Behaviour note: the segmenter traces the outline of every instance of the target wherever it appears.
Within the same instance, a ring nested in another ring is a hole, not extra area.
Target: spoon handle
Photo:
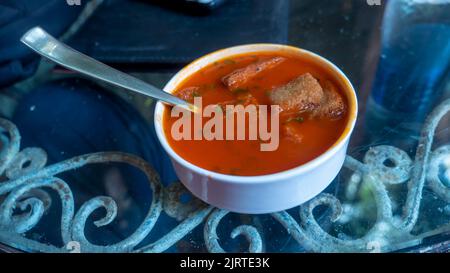
[[[177,105],[191,111],[195,111],[195,106],[181,99],[159,89],[141,80],[117,70],[79,52],[73,49],[56,39],[39,27],[35,27],[27,31],[22,37],[20,41],[39,54],[67,68],[96,79],[101,80],[120,87],[157,99],[172,105]]]

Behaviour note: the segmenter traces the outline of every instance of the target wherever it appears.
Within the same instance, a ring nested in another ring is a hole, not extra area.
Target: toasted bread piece
[[[185,101],[192,102],[194,101],[194,97],[200,96],[199,92],[200,88],[198,87],[189,87],[182,89],[174,93],[174,95]]]
[[[324,93],[325,95],[324,100],[321,105],[317,110],[318,114],[323,117],[326,117],[334,119],[339,118],[345,113],[346,107],[343,99],[334,84],[329,81],[325,81],[324,85]]]
[[[238,90],[244,86],[248,81],[253,78],[259,74],[268,70],[276,66],[286,59],[282,57],[275,57],[270,59],[263,61],[251,64],[243,68],[234,71],[226,76],[222,78],[222,82],[227,86],[230,91]]]
[[[275,89],[268,95],[272,104],[279,105],[283,111],[296,112],[311,111],[317,109],[321,104],[324,98],[324,93],[322,88],[318,81],[310,74],[306,73],[296,78],[285,85]]]
[[[303,138],[303,136],[297,129],[293,123],[287,123],[282,125],[282,131],[281,131],[283,135],[284,136],[288,139],[296,143],[301,143]]]

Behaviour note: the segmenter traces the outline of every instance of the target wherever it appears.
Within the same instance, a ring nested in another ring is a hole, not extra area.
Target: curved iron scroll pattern
[[[83,252],[163,252],[175,244],[204,222],[204,239],[207,250],[213,252],[224,252],[217,234],[217,229],[221,221],[229,212],[208,206],[195,199],[186,204],[181,202],[180,197],[186,191],[179,182],[163,188],[157,174],[148,163],[135,156],[118,152],[106,152],[83,155],[46,167],[46,152],[39,148],[26,148],[20,151],[20,135],[15,125],[5,119],[0,119],[0,177],[6,177],[6,181],[0,183],[0,241],[22,250],[40,252],[71,252],[75,250]],[[437,107],[428,118],[423,129],[414,161],[403,150],[390,146],[377,146],[369,149],[362,162],[348,156],[343,166],[352,172],[345,184],[346,199],[343,204],[334,195],[322,194],[297,208],[300,221],[286,211],[271,214],[305,250],[317,252],[354,252],[393,251],[406,242],[417,243],[423,237],[412,232],[418,220],[424,187],[428,186],[435,196],[446,203],[450,203],[450,189],[446,181],[450,181],[450,144],[432,150],[433,139],[437,125],[444,115],[450,111],[450,99]],[[96,209],[103,208],[106,212],[102,219],[95,221],[95,225],[99,227],[110,224],[117,214],[117,205],[111,197],[99,196],[86,201],[76,212],[74,206],[74,198],[70,186],[56,175],[91,164],[108,162],[121,162],[137,167],[146,175],[153,193],[151,206],[144,220],[130,236],[120,242],[106,246],[93,244],[86,237],[84,231],[87,219]],[[314,215],[315,208],[319,206],[327,206],[331,209],[330,222],[338,222],[359,208],[362,204],[356,201],[356,191],[362,187],[369,189],[373,197],[372,206],[376,206],[376,218],[373,224],[364,235],[357,238],[343,234],[334,235],[323,228]],[[24,233],[33,229],[39,222],[44,213],[52,207],[51,197],[44,188],[51,189],[57,193],[61,201],[62,207],[60,223],[60,235],[64,245],[60,246],[46,244],[38,240],[27,238]],[[265,249],[262,232],[255,226],[245,224],[237,227],[230,232],[232,238],[242,235],[248,240],[248,252],[261,252]],[[162,237],[151,243],[143,246],[139,245],[153,229],[163,211],[179,221],[178,225]],[[394,214],[394,206],[399,205],[391,198],[390,186],[405,183],[407,188],[402,214]],[[383,163],[391,161],[389,166]]]

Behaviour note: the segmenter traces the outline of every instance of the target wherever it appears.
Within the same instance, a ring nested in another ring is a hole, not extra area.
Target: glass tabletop
[[[442,252],[450,249],[450,75],[450,2],[445,0],[435,2],[394,0],[388,1],[368,1],[348,0],[336,1],[290,0],[289,5],[288,44],[312,51],[330,60],[348,76],[357,91],[359,114],[343,169],[325,191],[306,203],[286,211],[260,215],[245,215],[214,208],[191,196],[174,175],[170,161],[159,145],[153,129],[154,100],[98,83],[93,83],[42,60],[36,75],[0,91],[0,251],[57,252],[404,252]],[[180,67],[152,65],[152,69],[134,69],[132,63],[125,67],[133,75],[162,88]],[[92,15],[85,11],[80,18]]]

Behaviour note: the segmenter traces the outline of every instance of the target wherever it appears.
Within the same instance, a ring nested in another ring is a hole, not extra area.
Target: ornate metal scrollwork
[[[204,238],[206,249],[212,252],[224,252],[217,234],[217,228],[229,212],[208,206],[195,199],[184,204],[180,199],[185,190],[179,182],[164,188],[157,174],[147,162],[135,156],[118,152],[106,152],[84,155],[51,165],[46,166],[47,158],[45,151],[38,148],[26,148],[20,151],[20,135],[13,123],[0,118],[0,175],[7,180],[0,183],[0,242],[25,251],[44,252],[71,252],[75,243],[80,252],[163,252],[175,244],[204,222]],[[418,243],[424,235],[413,232],[419,217],[424,187],[428,187],[433,194],[443,202],[450,203],[450,144],[432,150],[433,138],[437,125],[444,115],[450,111],[450,100],[446,100],[436,108],[425,123],[414,160],[405,152],[393,146],[377,146],[369,149],[362,162],[348,156],[343,166],[352,172],[345,184],[345,200],[341,202],[336,196],[324,193],[297,208],[300,223],[287,211],[274,213],[270,216],[280,223],[292,237],[306,250],[317,252],[357,252],[390,251]],[[97,209],[102,208],[107,212],[101,219],[94,222],[97,227],[108,225],[117,215],[117,204],[111,197],[100,196],[90,199],[75,212],[74,197],[69,185],[56,175],[91,164],[107,162],[119,162],[131,165],[141,170],[146,176],[153,193],[151,206],[143,221],[131,235],[117,243],[106,245],[95,245],[87,239],[84,231],[87,219]],[[51,210],[53,201],[47,191],[42,189],[50,189],[58,194],[61,204],[60,234],[63,245],[50,245],[36,239],[28,238],[25,233],[35,228],[46,211]],[[326,230],[313,213],[318,206],[328,206],[331,212],[328,218],[333,224],[347,222],[362,210],[374,207],[376,211],[373,223],[364,235],[337,233],[330,229]],[[248,240],[250,252],[262,252],[264,240],[259,228],[246,224],[232,229],[231,238],[242,235]],[[154,228],[163,211],[178,221],[178,225],[154,242],[143,246],[139,245]],[[398,200],[394,200],[390,188],[406,184],[402,213],[394,213],[399,205]],[[366,200],[357,201],[357,191],[368,191],[372,197],[369,205]],[[448,222],[438,230],[449,230],[450,226]],[[443,211],[441,216],[445,219],[450,216]]]

